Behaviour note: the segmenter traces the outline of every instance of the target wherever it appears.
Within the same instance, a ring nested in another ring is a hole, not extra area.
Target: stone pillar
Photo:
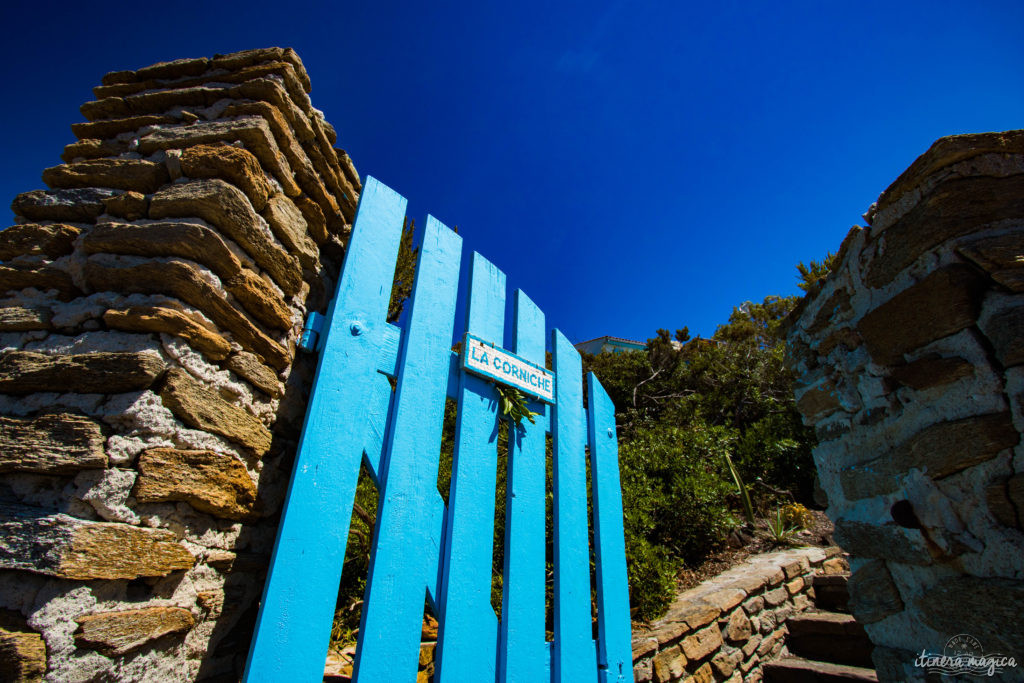
[[[340,264],[361,185],[347,154],[334,148],[335,132],[308,100],[309,78],[294,50],[274,48],[172,62],[107,74],[81,110],[87,121],[71,126],[78,140],[65,148],[64,163],[42,173],[48,189],[21,194],[12,202],[16,224],[0,232],[0,610],[0,672],[32,680],[43,674],[60,681],[237,679],[244,662],[305,407],[313,365],[309,357],[296,357],[296,343],[307,311],[325,311]]]
[[[924,680],[924,670],[913,663],[923,650],[942,653],[951,636],[967,633],[988,653],[1011,655],[1024,667],[1024,461],[1024,267],[1024,131],[941,138],[886,190],[865,217],[870,226],[853,228],[841,246],[832,274],[797,310],[788,340],[791,368],[799,375],[796,398],[806,423],[815,427],[819,441],[814,455],[840,545],[852,555],[851,607],[876,644],[876,662],[881,680]]]

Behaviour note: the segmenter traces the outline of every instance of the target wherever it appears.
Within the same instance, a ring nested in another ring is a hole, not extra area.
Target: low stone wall
[[[813,595],[812,577],[816,574],[844,572],[848,566],[837,547],[825,548],[802,548],[759,555],[676,597],[664,618],[640,628],[634,628],[633,641],[634,676],[637,683],[679,681],[697,683],[759,681],[762,676],[760,662],[778,656],[784,647],[787,618],[811,607]]]
[[[51,189],[22,193],[12,203],[17,222],[0,234],[0,679],[73,681],[238,679],[249,642],[306,402],[313,361],[296,355],[296,342],[308,310],[324,311],[340,265],[360,189],[359,177],[344,151],[334,149],[335,132],[309,101],[310,79],[291,49],[272,48],[165,63],[106,75],[72,130],[79,139],[65,148],[64,163],[45,170],[42,177]]]
[[[865,217],[870,226],[853,228],[843,243],[831,275],[819,290],[808,295],[796,312],[788,339],[789,363],[798,376],[796,404],[819,437],[814,456],[838,543],[851,554],[851,608],[875,644],[875,663],[881,680],[923,680],[924,671],[913,663],[923,650],[941,653],[952,636],[968,633],[986,653],[1002,653],[1024,663],[1024,532],[1024,336],[1024,131],[941,138],[883,193]]]

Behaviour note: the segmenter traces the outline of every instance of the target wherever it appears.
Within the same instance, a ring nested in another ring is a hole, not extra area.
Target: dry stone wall
[[[787,632],[786,619],[812,607],[813,575],[844,572],[848,566],[837,547],[825,548],[804,548],[759,555],[676,597],[665,616],[650,624],[633,629],[634,678],[638,683],[680,681],[688,683],[738,683],[762,680],[761,663],[783,654]]]
[[[876,645],[874,658],[881,680],[925,680],[913,660],[924,650],[941,653],[950,637],[963,633],[975,637],[987,653],[1003,653],[1024,666],[1024,532],[1024,334],[1024,130],[941,138],[882,194],[866,216],[868,227],[854,227],[841,246],[832,275],[797,310],[789,337],[790,365],[798,375],[797,405],[820,439],[814,455],[840,545],[852,555],[851,608]]]
[[[310,82],[300,59],[291,49],[273,48],[164,63],[107,74],[81,110],[87,121],[71,126],[78,140],[64,148],[63,163],[43,172],[48,189],[19,194],[12,203],[16,224],[0,232],[0,609],[0,678],[7,680],[237,680],[246,653],[308,393],[312,361],[296,355],[296,343],[307,311],[324,311],[339,268],[361,186],[359,177],[322,114],[309,101]]]

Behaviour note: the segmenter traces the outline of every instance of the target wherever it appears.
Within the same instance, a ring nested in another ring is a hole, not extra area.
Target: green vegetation
[[[584,356],[585,369],[594,371],[614,401],[619,431],[626,537],[632,606],[637,619],[650,619],[659,615],[670,602],[677,572],[685,565],[695,565],[716,549],[743,518],[751,528],[756,515],[770,519],[781,502],[810,501],[813,489],[812,432],[803,426],[793,400],[791,375],[784,367],[783,320],[799,299],[769,296],[762,303],[739,306],[710,339],[691,339],[686,327],[674,333],[674,342],[668,331],[660,329],[644,351]],[[779,542],[791,541],[797,529],[790,524],[782,524]]]

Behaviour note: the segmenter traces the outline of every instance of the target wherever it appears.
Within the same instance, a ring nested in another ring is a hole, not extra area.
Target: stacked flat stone
[[[47,189],[20,194],[12,204],[17,223],[0,233],[0,627],[0,677],[65,680],[192,680],[237,675],[245,655],[307,395],[312,363],[296,360],[296,343],[308,311],[324,311],[337,274],[362,185],[345,151],[334,148],[335,132],[309,100],[310,82],[301,61],[292,49],[273,48],[170,62],[107,74],[81,110],[88,121],[71,126],[78,140],[65,148],[63,164],[44,171]]]
[[[788,340],[790,366],[798,374],[797,405],[820,439],[814,455],[839,544],[852,555],[851,609],[876,645],[875,660],[880,680],[924,680],[924,670],[913,663],[922,650],[941,653],[950,637],[965,632],[978,640],[986,652],[1022,657],[1024,594],[1024,449],[1020,436],[1024,419],[1024,130],[941,138],[883,193],[865,217],[870,226],[853,228],[843,243],[831,276],[798,308]]]
[[[762,663],[777,657],[784,652],[788,618],[812,608],[813,577],[818,574],[832,574],[844,572],[847,566],[838,548],[802,548],[759,555],[677,596],[663,618],[633,630],[634,679],[637,683],[681,681],[688,683],[742,683],[762,680]]]

